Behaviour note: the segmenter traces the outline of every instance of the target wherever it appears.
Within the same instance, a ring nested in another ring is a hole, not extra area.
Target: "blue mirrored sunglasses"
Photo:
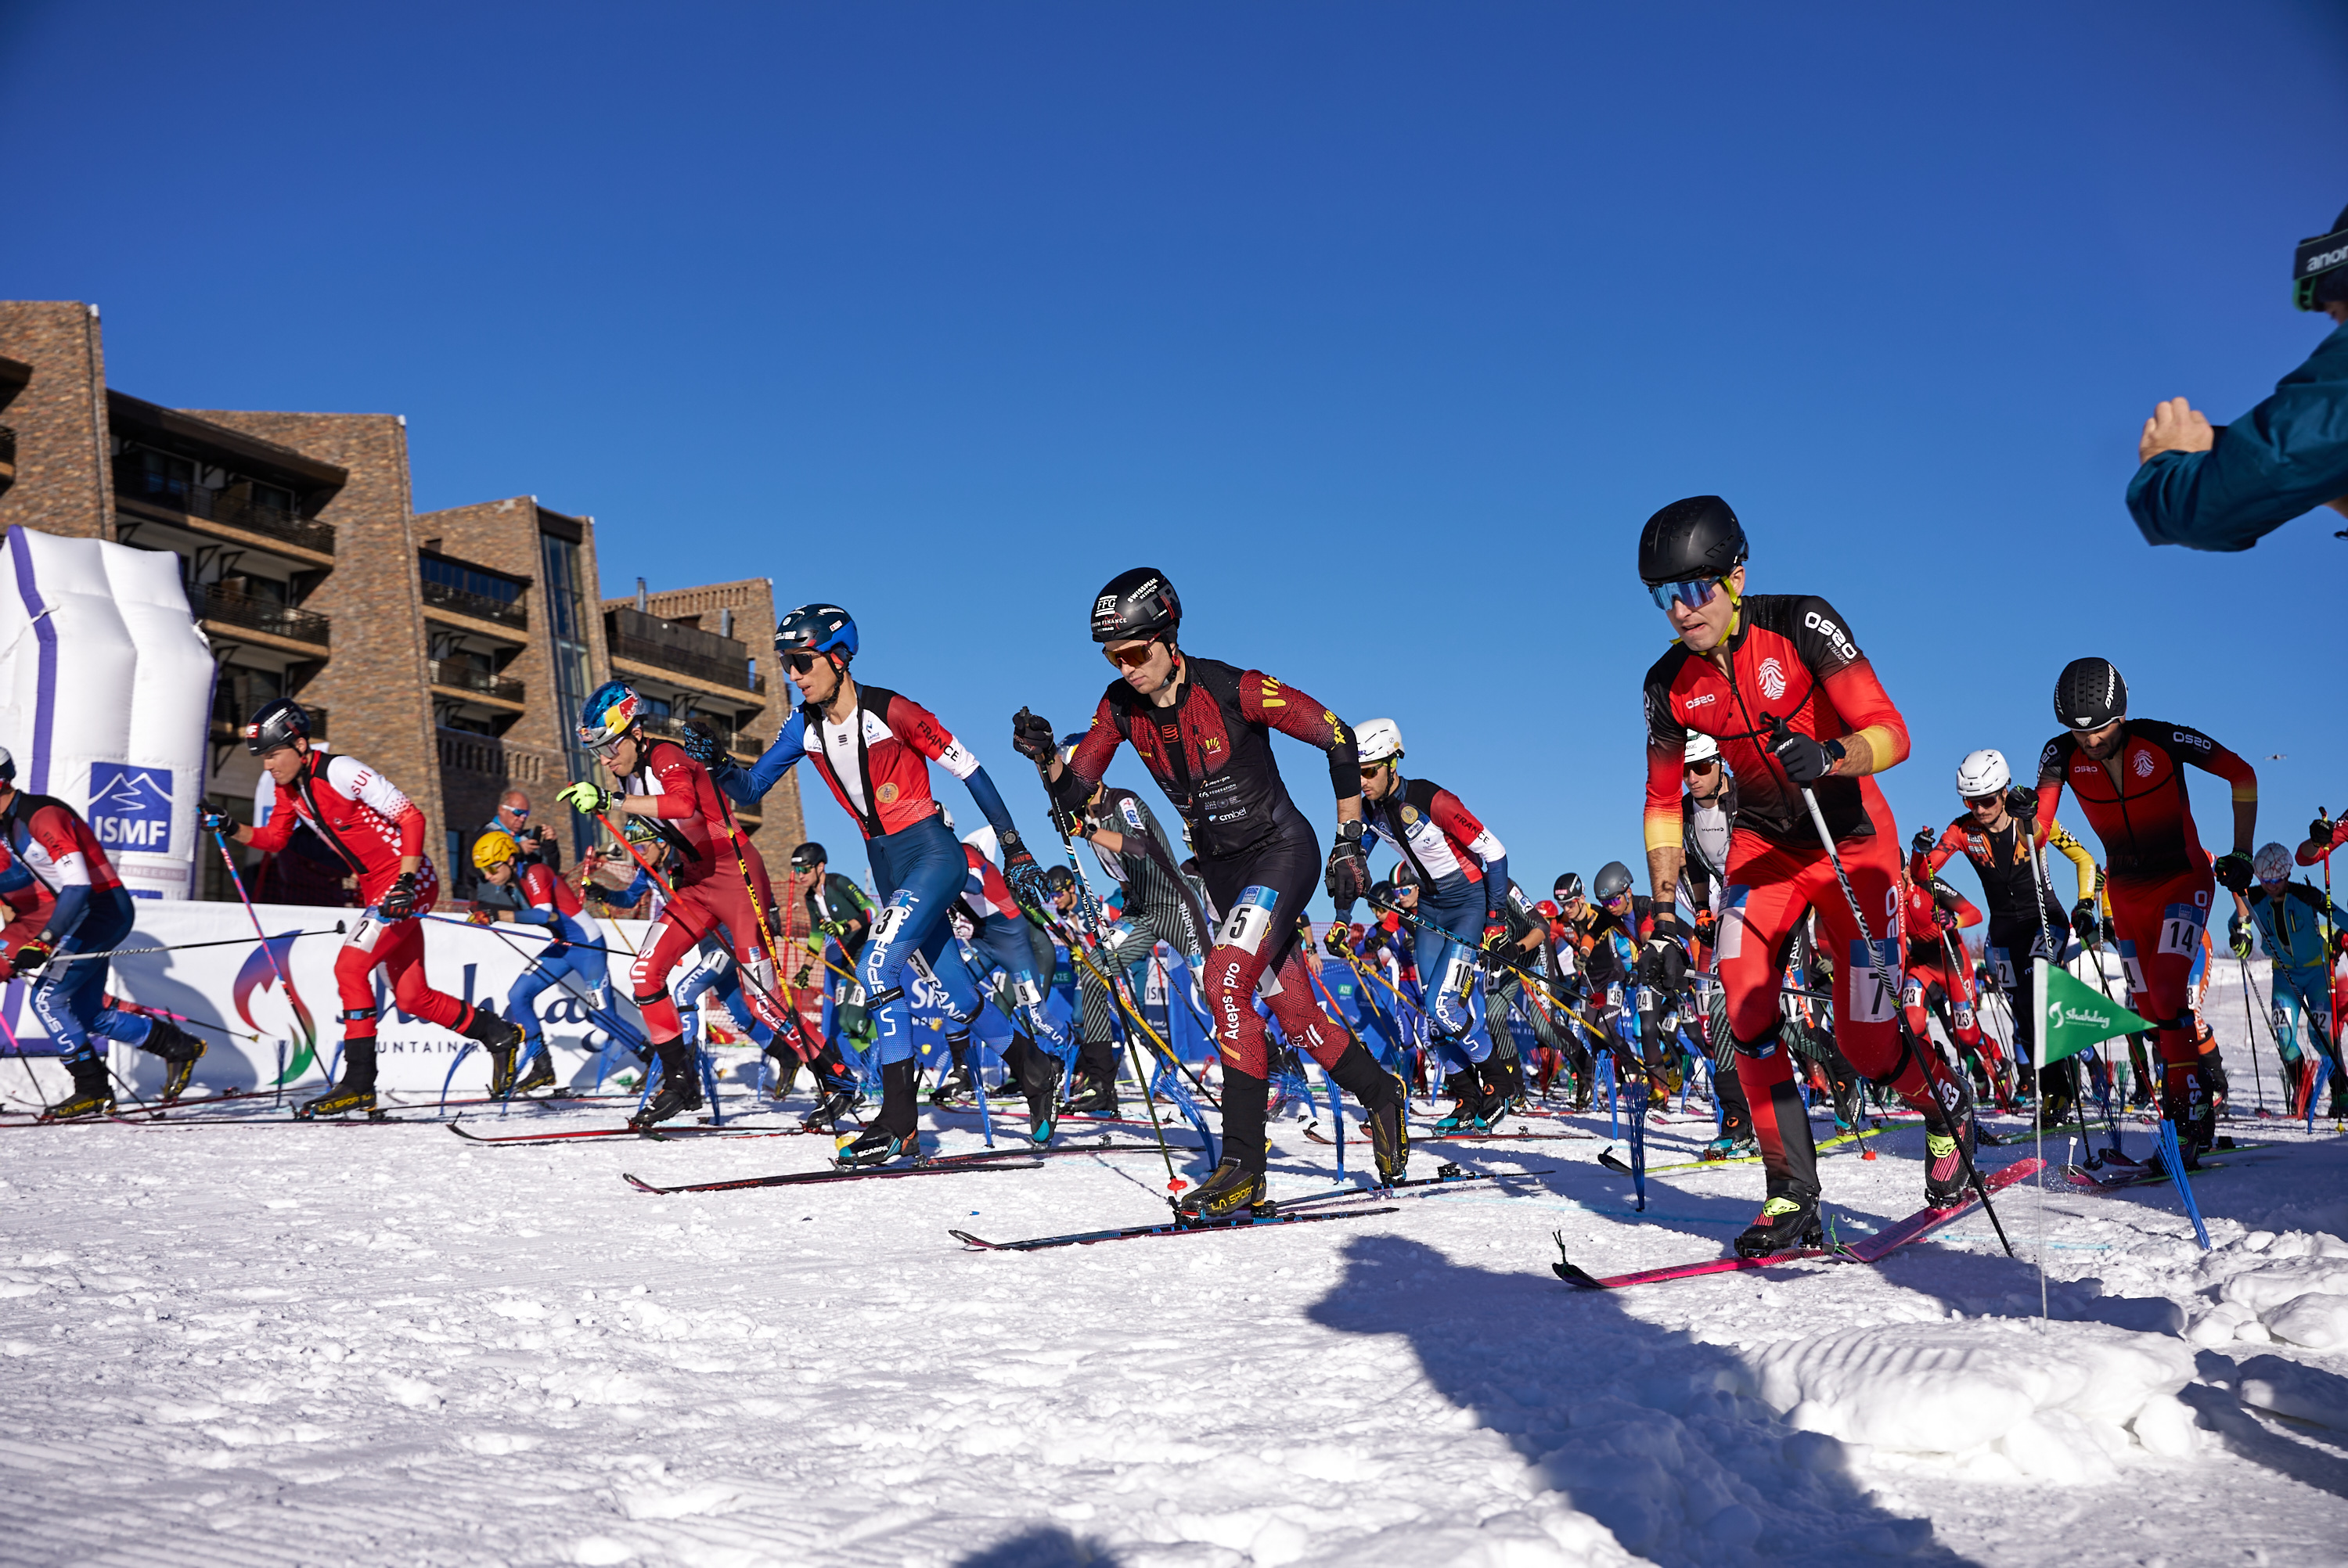
[[[1725,579],[1704,579],[1672,582],[1651,586],[1651,596],[1657,608],[1667,611],[1676,603],[1689,610],[1698,609],[1707,602]]]

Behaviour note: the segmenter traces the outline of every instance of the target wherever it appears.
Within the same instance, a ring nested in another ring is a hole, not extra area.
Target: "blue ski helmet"
[[[795,652],[837,653],[842,662],[858,651],[859,641],[855,623],[845,610],[834,604],[818,602],[803,605],[783,615],[775,632],[774,645],[778,655]]]
[[[613,680],[597,688],[583,702],[577,732],[580,742],[600,757],[637,725],[641,717],[641,698],[626,683]]]

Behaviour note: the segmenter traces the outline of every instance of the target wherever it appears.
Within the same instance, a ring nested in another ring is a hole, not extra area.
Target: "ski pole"
[[[551,945],[564,943],[579,948],[633,958],[637,955],[628,949],[564,938],[535,926],[520,926],[513,934],[535,936]],[[426,913],[414,917],[422,920],[450,924],[469,928],[495,930],[509,923],[493,920],[479,921],[460,917]]]
[[[128,947],[90,953],[58,953],[47,961],[52,965],[77,963],[127,957],[170,953],[231,945],[242,945],[252,939],[241,937],[171,945],[132,948]],[[338,920],[332,928],[286,933],[285,938],[345,934],[345,924]]]
[[[1807,784],[1798,786],[1821,844],[1857,925],[1874,978],[1897,1011],[1897,999],[1861,906],[1848,877],[1813,790]],[[2009,1257],[2015,1255],[1985,1185],[1962,1137],[1956,1137],[1954,1145],[1969,1178]],[[1901,1043],[1929,1081],[1938,1076],[1945,1088],[1959,1088],[1947,1081],[1945,1067],[1937,1076],[1932,1069],[1938,1065],[1938,1051],[1918,1052],[1905,1032],[1900,1033]],[[1780,744],[1789,732],[1784,718],[1772,719],[1774,740]],[[1952,1110],[1944,1105],[1941,1109],[1952,1133],[1956,1132]]]
[[[289,1000],[295,996],[294,990],[264,932],[229,847],[223,830],[215,826],[212,834],[235,889],[282,988]],[[284,1071],[281,1069],[273,1092],[274,1101],[282,1104]],[[316,1041],[314,1029],[305,1043],[314,1061],[316,1053]],[[338,932],[344,924],[338,920],[336,926]],[[302,1022],[301,1016],[297,1012],[296,1023]]]
[[[1372,907],[1386,913],[1392,913],[1423,931],[1441,937],[1466,948],[1478,968],[1488,965],[1507,969],[1540,987],[1560,1009],[1578,1019],[1593,1030],[1602,1030],[1602,1026],[1578,1011],[1545,979],[1486,951],[1465,938],[1445,930],[1420,917],[1412,911],[1372,898],[1365,899]]]
[[[2262,1118],[2268,1114],[2263,1100],[2262,1074],[2259,1071],[2256,1058],[2256,1033],[2252,1011],[2247,958],[2237,953],[2238,964],[2242,983],[2246,1020],[2246,1041],[2251,1058],[2253,1081],[2258,1096],[2258,1114]],[[2279,1069],[2282,1066],[2278,1044]]]

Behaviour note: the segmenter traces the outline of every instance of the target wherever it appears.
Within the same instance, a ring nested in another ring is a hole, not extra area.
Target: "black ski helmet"
[[[1578,873],[1568,871],[1559,876],[1554,883],[1553,893],[1560,901],[1569,901],[1581,898],[1584,895],[1583,878]]]
[[[1171,638],[1179,628],[1180,614],[1179,598],[1164,574],[1152,568],[1134,568],[1112,579],[1097,594],[1090,620],[1093,641],[1102,644],[1147,638]]]
[[[290,744],[295,736],[308,738],[312,733],[311,719],[303,707],[290,698],[279,698],[265,703],[243,729],[242,735],[249,753],[256,756]]]
[[[11,753],[5,747],[0,747],[0,783],[13,784],[16,775],[15,765]]]
[[[1076,885],[1076,878],[1072,869],[1065,866],[1053,866],[1045,868],[1044,875],[1047,890],[1056,895],[1060,892],[1073,890]]]
[[[804,871],[828,862],[828,856],[823,845],[819,842],[808,841],[800,844],[791,852],[790,864],[795,870]]]
[[[1735,513],[1722,497],[1707,495],[1679,499],[1652,515],[1643,529],[1639,545],[1639,573],[1650,588],[1670,582],[1724,578],[1747,559],[1747,541]]]
[[[2348,301],[2348,209],[2342,210],[2330,232],[2301,241],[2295,251],[2293,268],[2293,302],[2300,310],[2315,311],[2333,302]]]
[[[1631,891],[1633,880],[1631,871],[1620,861],[1608,862],[1598,872],[1592,883],[1596,897],[1601,903]]]
[[[799,651],[836,654],[838,662],[844,663],[858,652],[859,641],[856,627],[850,614],[839,605],[820,602],[799,606],[785,614],[778,622],[773,643],[778,655]]]
[[[2119,671],[2108,660],[2091,656],[2075,660],[2064,668],[2054,690],[2054,705],[2057,721],[2075,732],[2093,731],[2127,716],[2127,690]]]

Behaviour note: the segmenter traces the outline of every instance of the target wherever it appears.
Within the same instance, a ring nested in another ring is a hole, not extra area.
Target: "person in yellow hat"
[[[514,907],[475,903],[472,917],[482,923],[513,922],[540,927],[554,939],[531,956],[532,962],[510,989],[504,1013],[522,1032],[517,1062],[520,1073],[508,1084],[491,1083],[492,1094],[515,1094],[555,1084],[557,1078],[541,1034],[536,1002],[541,994],[572,977],[566,988],[593,1013],[605,1009],[606,959],[576,892],[541,860],[521,865],[521,848],[511,834],[494,829],[481,834],[473,845],[472,862],[486,882],[514,896]]]

